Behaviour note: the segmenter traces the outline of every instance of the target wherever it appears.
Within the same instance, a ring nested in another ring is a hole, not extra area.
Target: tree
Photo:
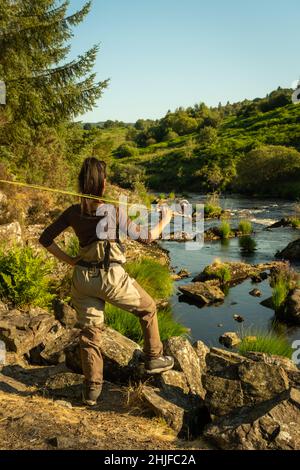
[[[266,145],[257,148],[249,152],[245,157],[241,159],[237,167],[237,185],[240,190],[252,193],[270,193],[274,194],[278,193],[282,184],[288,182],[300,182],[300,153],[294,149],[281,146]]]
[[[35,139],[46,142],[48,138],[42,138],[41,134],[44,130],[46,137],[50,128],[60,138],[65,138],[65,130],[61,128],[62,124],[87,111],[91,110],[108,84],[108,80],[96,82],[95,75],[92,71],[98,50],[98,45],[94,46],[75,60],[66,63],[66,58],[70,48],[69,41],[73,35],[72,28],[82,22],[90,10],[91,2],[87,2],[80,10],[69,16],[67,12],[69,1],[44,0],[0,0],[0,80],[5,81],[7,94],[6,117],[9,125],[2,126],[0,130],[0,159],[10,148],[13,152],[16,166],[27,164],[26,155],[26,145],[35,143]]]
[[[57,6],[56,0],[17,0],[13,2],[6,0],[0,0],[0,10],[6,12],[0,24],[1,28],[0,39],[0,78],[6,82],[8,107],[13,122],[24,121],[30,125],[35,127],[42,124],[54,125],[91,109],[109,81],[95,83],[95,74],[91,73],[98,49],[97,44],[75,60],[68,63],[63,63],[70,49],[68,42],[72,36],[72,27],[81,23],[91,8],[91,2],[87,2],[82,9],[70,16],[65,16],[70,2],[66,1]]]

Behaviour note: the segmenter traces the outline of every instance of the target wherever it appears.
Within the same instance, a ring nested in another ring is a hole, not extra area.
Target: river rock
[[[234,314],[233,316],[234,320],[240,323],[244,321],[244,318],[240,315]]]
[[[278,312],[280,319],[293,324],[300,324],[300,288],[296,288],[292,290],[291,290],[288,295],[286,300],[283,312]]]
[[[21,243],[22,241],[22,230],[20,225],[18,221],[14,221],[16,222],[7,223],[9,224],[0,225],[0,240],[2,240],[6,242],[7,243],[12,242]]]
[[[252,290],[248,293],[252,296],[256,297],[260,297],[262,294],[260,290],[258,289],[254,289]]]
[[[219,337],[219,340],[220,344],[221,344],[228,348],[231,348],[237,345],[241,342],[241,340],[237,334],[238,333],[232,332],[227,332],[225,333]]]
[[[230,280],[226,284],[230,286],[234,286],[241,283],[247,279],[255,276],[259,276],[263,271],[269,271],[273,268],[280,268],[286,264],[284,263],[276,261],[275,262],[256,264],[258,265],[253,265],[242,262],[215,262],[211,265],[206,267],[200,274],[193,278],[192,282],[202,282],[210,280],[218,280],[220,284],[219,275],[219,271],[222,266],[226,267],[230,272]]]
[[[103,327],[99,344],[104,360],[104,378],[113,382],[123,382],[128,383],[129,379],[136,376],[139,370],[140,363],[143,358],[143,353],[139,345],[122,335],[118,332],[108,327]],[[80,356],[79,339],[77,338],[74,342],[65,348],[66,360],[66,364],[68,368],[77,373],[82,373],[81,361]]]
[[[252,407],[247,406],[238,408],[222,418],[216,420],[207,426],[204,432],[204,436],[210,440],[221,449],[234,450],[300,450],[300,391],[293,388],[289,391],[286,391],[272,399],[259,403]]]
[[[225,297],[224,292],[220,289],[218,280],[211,280],[213,281],[199,282],[193,282],[189,284],[185,285],[179,287],[179,291],[185,295],[201,305],[207,305],[215,303],[223,302]]]
[[[205,394],[202,384],[201,378],[202,372],[200,368],[200,363],[197,355],[195,350],[191,344],[186,338],[180,337],[174,337],[167,340],[164,344],[164,349],[165,353],[171,355],[174,359],[175,362],[174,367],[176,369],[183,372],[186,378],[191,393],[197,395],[202,398],[204,398]]]
[[[28,312],[22,312],[15,309],[8,312],[0,313],[0,340],[4,341],[7,351],[15,352],[18,356],[28,353],[32,349],[41,344],[52,328],[57,329],[57,322],[52,314],[50,314],[39,308],[33,308]]]
[[[277,252],[275,256],[278,258],[285,259],[292,261],[299,261],[300,259],[300,239],[298,239],[288,244],[287,247],[282,250]]]

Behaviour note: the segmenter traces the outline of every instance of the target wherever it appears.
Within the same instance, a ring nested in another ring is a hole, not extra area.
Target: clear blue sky
[[[75,29],[72,44],[72,55],[82,53],[95,43],[101,43],[100,50],[95,69],[99,80],[111,78],[109,87],[95,109],[79,119],[92,122],[114,119],[134,122],[139,118],[160,118],[169,110],[181,106],[189,106],[202,101],[210,105],[260,97],[278,87],[291,87],[292,83],[300,77],[300,4],[299,0],[114,0],[94,0],[92,11],[83,23]],[[85,0],[71,0],[71,11],[78,9]]]

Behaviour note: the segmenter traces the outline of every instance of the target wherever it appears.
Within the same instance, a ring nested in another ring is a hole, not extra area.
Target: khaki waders
[[[132,313],[138,317],[142,328],[144,339],[144,352],[148,360],[162,355],[163,349],[159,333],[156,306],[155,302],[139,284],[127,274],[122,265],[126,261],[120,244],[116,242],[111,242],[110,255],[111,265],[106,269],[92,268],[76,265],[73,272],[71,292],[72,304],[77,313],[78,324],[82,330],[80,337],[80,347],[83,372],[87,382],[103,383],[103,361],[99,344],[99,340],[104,323],[104,309],[106,301],[115,306]],[[86,262],[93,262],[103,260],[104,256],[104,242],[98,241],[80,249],[79,257]]]

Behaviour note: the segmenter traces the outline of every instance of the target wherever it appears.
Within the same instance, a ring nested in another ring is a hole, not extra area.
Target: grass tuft
[[[286,338],[282,336],[279,336],[271,332],[267,333],[262,333],[260,332],[256,334],[252,332],[250,337],[244,336],[241,342],[238,346],[239,353],[243,354],[250,351],[266,353],[266,354],[282,356],[291,359],[293,352],[293,350],[290,344]]]

